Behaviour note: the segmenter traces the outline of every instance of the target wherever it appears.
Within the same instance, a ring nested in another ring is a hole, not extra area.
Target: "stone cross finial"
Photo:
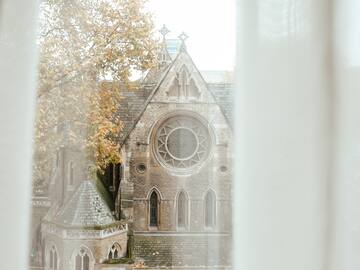
[[[181,41],[180,51],[185,51],[186,49],[185,41],[187,40],[189,36],[186,34],[184,33],[186,32],[182,32],[178,37]]]
[[[189,36],[184,32],[182,32],[178,37],[182,42],[183,43],[187,40]]]
[[[163,36],[163,40],[167,39],[166,38],[166,35],[171,32],[170,31],[166,26],[165,23],[163,26],[159,31],[162,36]]]

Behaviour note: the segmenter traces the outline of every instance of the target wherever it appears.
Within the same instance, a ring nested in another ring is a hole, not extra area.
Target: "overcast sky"
[[[201,70],[232,70],[234,66],[235,56],[235,0],[150,0],[146,7],[153,13],[156,26],[159,30],[164,23],[171,31],[167,38],[176,38],[183,30],[189,37],[186,43],[188,50],[197,66]]]

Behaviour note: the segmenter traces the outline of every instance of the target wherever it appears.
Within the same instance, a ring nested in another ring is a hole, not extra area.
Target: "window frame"
[[[203,210],[204,208],[204,227],[206,231],[210,231],[216,229],[217,223],[217,215],[218,211],[217,206],[217,197],[216,192],[212,189],[210,188],[205,192],[203,201],[204,205]],[[208,203],[207,199],[209,194],[211,194],[212,198],[212,206],[213,208],[211,212],[212,212],[212,223],[209,227],[209,225],[207,222],[208,207]]]
[[[148,220],[147,222],[149,230],[157,230],[160,228],[161,220],[161,205],[162,197],[160,192],[157,187],[156,189],[155,187],[149,191],[147,200],[148,208],[148,212],[147,217],[148,215]],[[151,198],[154,193],[156,194],[157,198],[157,223],[155,227],[152,223],[151,225]]]
[[[82,262],[81,268],[80,270],[94,270],[94,266],[95,262],[94,257],[90,249],[87,247],[83,245],[74,250],[71,261],[72,265],[71,264],[71,269],[75,270],[79,270],[76,268],[77,266],[76,261],[78,254],[81,258]],[[89,257],[89,267],[88,269],[84,269],[83,264],[83,259],[85,255],[81,255],[80,252],[82,249],[85,250],[85,254]]]
[[[188,193],[184,190],[180,190],[182,191],[179,191],[175,199],[175,209],[176,207],[175,215],[175,219],[177,231],[185,231],[189,229],[190,219],[190,201]],[[184,202],[185,206],[185,211],[184,216],[185,220],[184,222],[184,226],[180,226],[179,221],[179,210],[180,202],[179,200],[181,195],[183,195],[185,200]]]
[[[60,260],[60,258],[58,250],[56,245],[54,242],[50,242],[47,246],[45,252],[46,259],[45,263],[46,267],[47,270],[59,270]],[[51,259],[53,250],[55,252],[56,256],[56,268],[54,268],[54,264],[52,267],[51,264]]]
[[[122,249],[121,245],[117,242],[114,242],[111,246],[108,251],[108,260],[113,260],[121,258],[120,254],[119,256],[121,249],[122,251]],[[116,250],[118,255],[116,258],[114,258],[114,254]],[[111,257],[110,259],[110,255],[111,253]]]

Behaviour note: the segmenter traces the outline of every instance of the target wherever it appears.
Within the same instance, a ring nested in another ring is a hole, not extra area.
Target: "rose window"
[[[175,117],[171,117],[164,122],[157,131],[156,137],[155,148],[156,153],[161,162],[168,166],[178,169],[188,169],[204,161],[208,155],[210,148],[210,136],[207,128],[197,119],[185,116],[179,116]]]

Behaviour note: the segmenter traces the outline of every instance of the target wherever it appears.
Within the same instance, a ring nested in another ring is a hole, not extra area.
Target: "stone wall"
[[[30,263],[29,261],[31,267],[41,267],[43,260],[42,256],[43,251],[41,231],[41,223],[43,218],[49,210],[50,203],[42,198],[33,198],[32,204],[33,202],[31,218],[30,239]]]
[[[224,118],[217,104],[156,104],[150,103],[137,125],[126,142],[126,151],[130,157],[127,166],[128,173],[122,184],[122,195],[124,208],[133,206],[134,231],[147,231],[149,222],[148,212],[149,194],[155,187],[159,192],[161,197],[160,208],[160,218],[159,231],[176,231],[176,197],[180,191],[185,191],[189,199],[189,231],[204,231],[204,198],[207,191],[211,189],[215,192],[217,203],[217,224],[216,231],[231,231],[231,152],[230,145],[231,131]],[[155,131],[156,124],[169,114],[177,112],[181,115],[184,111],[191,112],[196,116],[200,117],[208,123],[212,139],[212,150],[205,162],[188,175],[177,175],[162,166],[155,156],[153,146],[153,135]],[[138,165],[144,165],[147,170],[139,172]]]
[[[146,266],[152,267],[161,266],[186,267],[184,266],[201,267],[202,269],[207,266],[216,267],[229,267],[231,264],[231,235],[189,234],[184,235],[178,234],[180,235],[135,235],[135,245],[134,254],[137,260],[144,260]]]
[[[121,247],[121,250],[119,250],[119,256],[122,257],[126,256],[127,248],[127,236],[126,233],[111,236],[103,239],[94,238],[96,239],[63,239],[58,236],[50,234],[44,234],[45,242],[45,251],[47,254],[50,247],[55,244],[58,255],[59,261],[59,270],[63,270],[74,269],[74,258],[81,247],[85,247],[89,252],[90,260],[93,266],[104,263],[108,259],[108,255],[111,248],[114,243],[118,243]],[[48,258],[44,261],[48,262]],[[90,270],[94,270],[94,268],[90,268]],[[48,254],[44,255],[48,257]]]
[[[155,269],[161,269],[161,267],[171,267],[171,269],[194,269],[198,268],[207,269],[230,269],[231,257],[232,202],[232,176],[231,129],[217,104],[211,102],[197,104],[193,103],[185,104],[151,102],[126,141],[126,151],[128,156],[127,169],[127,176],[122,184],[124,193],[123,198],[128,198],[122,204],[131,207],[134,235],[134,255],[137,260],[144,260],[146,265]],[[180,114],[184,112],[189,113],[204,120],[208,127],[211,134],[212,148],[208,158],[195,170],[188,174],[184,175],[175,174],[161,164],[154,153],[154,136],[158,124],[172,114]],[[204,202],[205,194],[211,189],[216,195],[216,226],[210,229],[205,227],[204,208]],[[177,209],[176,198],[180,191],[185,191],[188,197],[188,227],[177,229]],[[149,227],[149,200],[150,192],[155,189],[158,191],[160,196],[159,224],[156,229]],[[144,165],[146,169],[142,171],[138,170],[138,165]]]

